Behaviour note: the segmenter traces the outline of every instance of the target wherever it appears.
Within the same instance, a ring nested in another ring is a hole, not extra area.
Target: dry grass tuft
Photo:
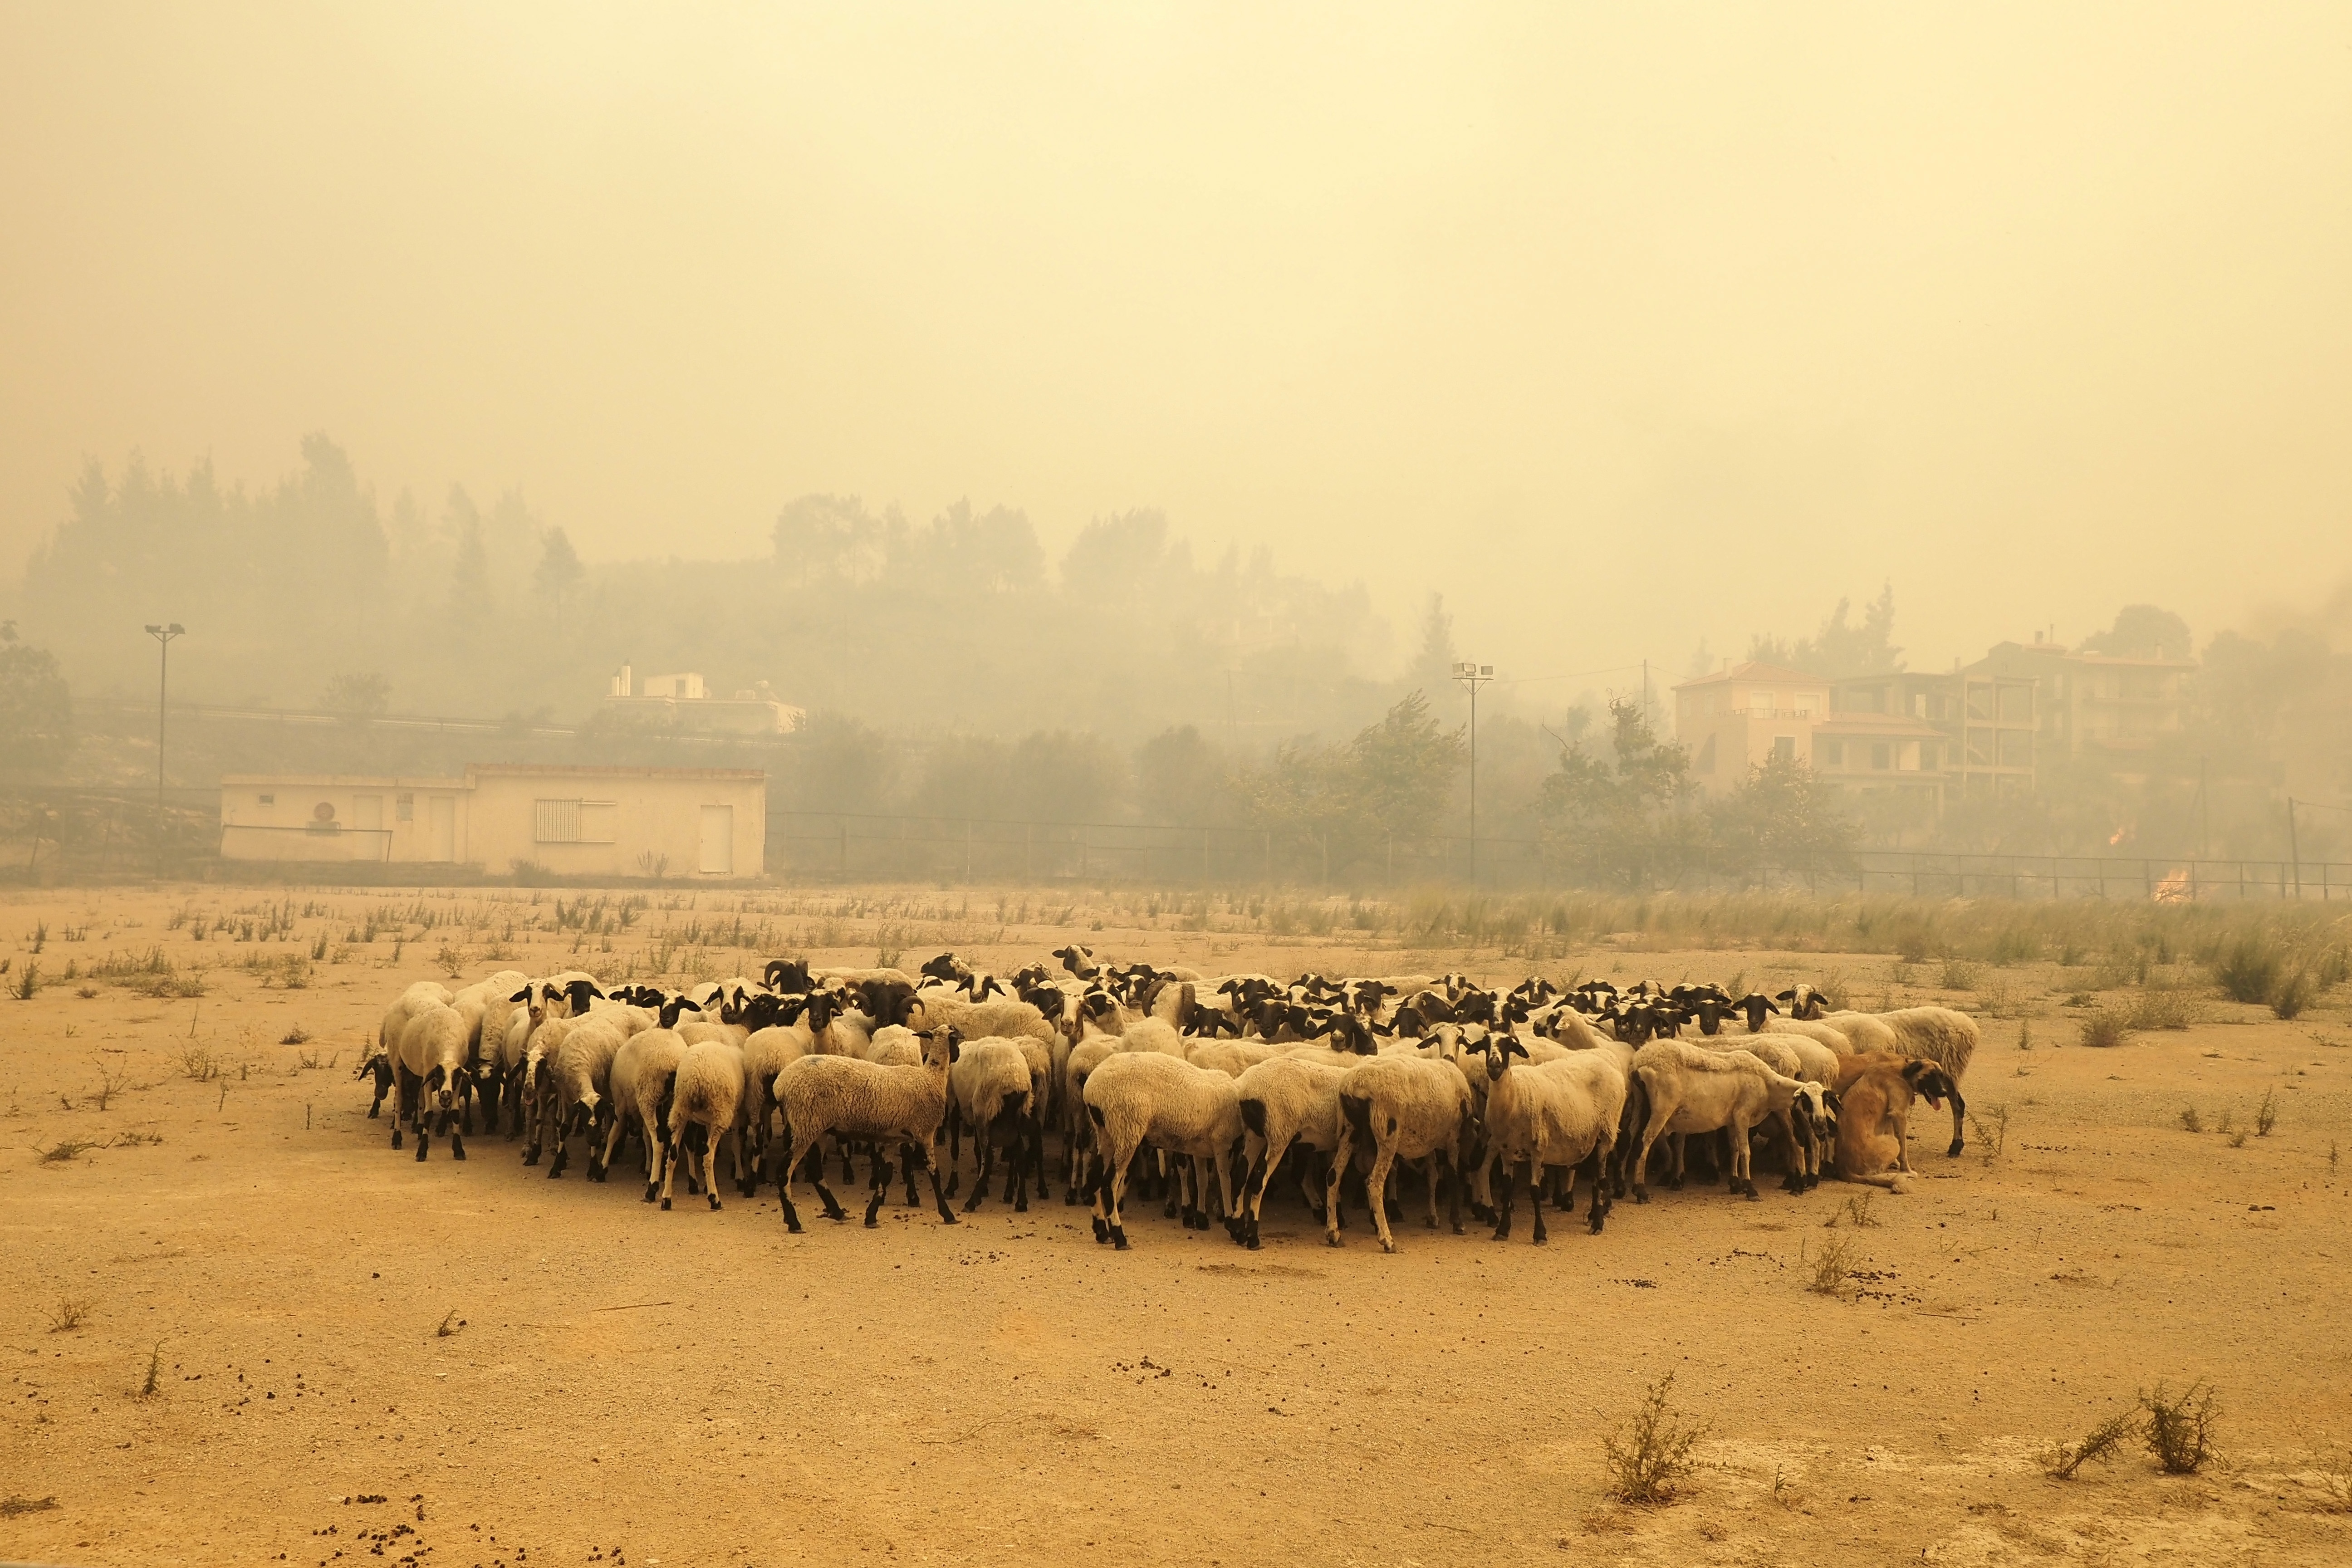
[[[2083,1465],[2089,1462],[2110,1463],[2124,1445],[2139,1431],[2140,1419],[2137,1412],[2124,1412],[2102,1421],[2074,1445],[2055,1444],[2042,1456],[2045,1472],[2053,1479],[2064,1480],[2073,1479]]]
[[[1812,1274],[1807,1289],[1814,1293],[1831,1296],[1842,1295],[1853,1270],[1854,1250],[1849,1239],[1843,1234],[1829,1238],[1821,1254],[1813,1256],[1811,1260]]]
[[[59,1507],[54,1494],[35,1499],[15,1494],[4,1498],[0,1498],[0,1519],[14,1518],[27,1514],[50,1510]]]
[[[1686,1421],[1670,1410],[1667,1403],[1675,1379],[1671,1373],[1646,1390],[1641,1405],[1632,1420],[1603,1438],[1601,1445],[1608,1475],[1607,1495],[1631,1506],[1655,1507],[1670,1503],[1694,1467],[1691,1452],[1706,1433],[1705,1424]]]
[[[49,1332],[69,1332],[79,1328],[89,1318],[89,1303],[85,1298],[61,1298],[52,1311],[49,1323]]]
[[[2221,1412],[2211,1384],[2201,1380],[2192,1383],[2177,1395],[2170,1394],[2162,1382],[2139,1395],[2140,1408],[2145,1413],[2147,1443],[2167,1474],[2194,1474],[2213,1458],[2212,1436]]]

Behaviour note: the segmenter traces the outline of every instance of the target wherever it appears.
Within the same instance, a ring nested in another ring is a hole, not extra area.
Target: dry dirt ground
[[[822,939],[821,961],[872,963],[877,925],[758,896],[646,911],[620,933],[550,931],[548,894],[200,889],[26,892],[0,905],[0,955],[47,982],[30,999],[0,998],[1,1558],[55,1563],[2352,1563],[2352,1518],[2328,1511],[2325,1455],[2352,1435],[2352,1205],[2335,1149],[2352,1137],[2352,1032],[2334,1007],[2290,1024],[2208,1002],[2209,1021],[2100,1052],[2077,1047],[2053,967],[2004,970],[1992,994],[2034,1024],[1993,1020],[1966,1086],[1980,1114],[2008,1109],[2003,1147],[1949,1160],[1932,1116],[1915,1130],[1922,1180],[1854,1226],[1846,1186],[1748,1202],[1698,1187],[1619,1209],[1598,1238],[1563,1216],[1547,1247],[1403,1227],[1393,1257],[1356,1228],[1336,1252],[1287,1201],[1255,1255],[1138,1208],[1129,1254],[1101,1250],[1061,1194],[1019,1216],[996,1205],[951,1228],[892,1201],[879,1232],[823,1223],[788,1237],[772,1195],[659,1213],[627,1182],[551,1181],[498,1136],[475,1138],[467,1163],[394,1153],[350,1068],[387,998],[419,976],[583,960],[734,972],[734,941],[774,950]],[[1106,926],[1034,919],[886,925],[912,961],[943,942],[1002,968],[1079,935],[1107,954],[1297,971],[1449,966],[1513,979],[1524,960]],[[2219,1394],[2221,1460],[2196,1477],[2166,1477],[2137,1449],[2067,1484],[2044,1479],[2040,1452],[2133,1403],[2136,1388],[2205,1378]],[[1653,1511],[1606,1501],[1600,1440],[1668,1373],[1674,1405],[1708,1429],[1682,1499]],[[1547,972],[1775,979],[1838,967],[1866,1002],[1933,998],[1879,957],[1624,951],[1608,944],[1549,959]],[[1808,1290],[1820,1248],[1846,1237],[1862,1270],[1839,1296]],[[2268,1093],[2276,1127],[2239,1142],[2215,1126],[2247,1129]]]

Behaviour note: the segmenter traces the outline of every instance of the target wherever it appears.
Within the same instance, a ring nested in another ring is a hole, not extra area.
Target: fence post
[[[1203,888],[1213,885],[1213,877],[1212,849],[1212,830],[1204,827],[1202,831],[1202,863]]]
[[[846,817],[841,822],[839,846],[839,868],[841,874],[845,879],[848,874],[849,832]]]
[[[1034,881],[1034,824],[1024,824],[1024,881]]]
[[[964,868],[964,878],[967,884],[972,879],[972,843],[973,832],[971,819],[966,818]]]
[[[1272,883],[1271,855],[1271,836],[1269,828],[1263,833],[1263,861],[1265,880],[1270,887]]]
[[[1328,890],[1329,875],[1328,863],[1328,837],[1327,831],[1320,836],[1321,872],[1321,885],[1325,892]]]

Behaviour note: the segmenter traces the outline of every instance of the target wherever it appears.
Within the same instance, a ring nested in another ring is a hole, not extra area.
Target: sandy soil
[[[0,1352],[11,1363],[0,1436],[0,1558],[66,1563],[405,1561],[463,1565],[966,1562],[1403,1564],[1517,1562],[2347,1563],[2352,1519],[2326,1512],[2314,1454],[2352,1436],[2352,1345],[2344,1298],[2352,1212],[2335,1152],[2352,1106],[2352,1032],[2334,1009],[2291,1025],[2213,1004],[2210,1021],[2099,1053],[2076,1047],[2060,999],[2079,982],[2046,966],[2000,972],[2036,1040],[2020,1052],[2015,1021],[1992,1022],[1967,1086],[1978,1110],[2009,1110],[2004,1148],[1948,1160],[1930,1117],[1914,1145],[1926,1178],[1854,1227],[1845,1186],[1748,1203],[1699,1188],[1620,1208],[1599,1238],[1563,1219],[1547,1247],[1402,1227],[1400,1252],[1326,1247],[1296,1201],[1268,1205],[1265,1249],[1252,1255],[1138,1206],[1129,1255],[1101,1250],[1061,1195],[1021,1216],[994,1205],[953,1228],[893,1202],[878,1232],[822,1223],[787,1237],[772,1195],[658,1213],[626,1182],[550,1181],[498,1137],[474,1139],[468,1162],[394,1154],[349,1069],[387,998],[446,956],[466,973],[655,958],[732,973],[716,926],[771,951],[823,937],[841,961],[872,962],[877,918],[814,918],[780,897],[646,913],[618,935],[547,930],[553,895],[296,891],[278,941],[237,940],[285,895],[210,888],[30,893],[0,906],[0,952],[52,982],[29,1000],[0,999]],[[917,958],[944,943],[1002,966],[1078,935],[1108,954],[1328,972],[1429,963],[1516,977],[1522,960],[1173,932],[900,913],[882,931]],[[2197,1477],[2167,1478],[2139,1451],[2064,1485],[2043,1479],[2038,1452],[2131,1403],[2137,1387],[2205,1377],[2219,1390],[2223,1460]],[[1709,1426],[1682,1500],[1653,1512],[1607,1503],[1599,1441],[1667,1373],[1675,1405]],[[1872,1002],[1930,998],[1874,957],[1602,950],[1546,963],[1547,972],[1757,978],[1841,968]],[[206,982],[195,998],[55,977],[151,952]],[[1811,1294],[1810,1258],[1843,1235],[1864,1270],[1844,1296]],[[2215,1124],[2247,1125],[2269,1091],[2276,1130],[2235,1145]],[[327,956],[289,990],[286,963],[325,935]],[[384,911],[373,942],[346,943],[370,910]]]

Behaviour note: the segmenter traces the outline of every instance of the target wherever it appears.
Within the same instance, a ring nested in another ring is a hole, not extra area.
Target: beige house
[[[225,859],[446,864],[500,874],[534,867],[558,876],[600,878],[676,877],[718,879],[754,879],[763,873],[766,774],[756,771],[474,763],[461,778],[360,777],[338,775],[226,775],[222,781],[222,855]]]
[[[779,700],[765,680],[724,699],[712,692],[700,673],[691,671],[636,677],[631,666],[624,665],[612,676],[603,705],[605,712],[625,716],[635,721],[688,732],[760,735],[786,734],[797,729],[804,719],[803,710]]]

